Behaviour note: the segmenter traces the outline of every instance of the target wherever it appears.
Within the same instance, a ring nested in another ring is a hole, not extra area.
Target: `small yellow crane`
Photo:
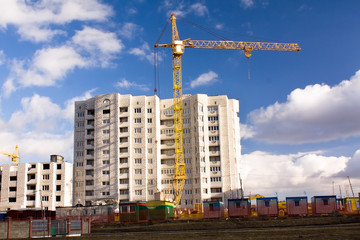
[[[251,57],[251,52],[255,50],[286,51],[300,51],[301,49],[297,43],[281,43],[259,42],[227,41],[229,40],[214,41],[210,40],[193,40],[189,39],[181,40],[180,39],[176,24],[176,18],[173,13],[170,18],[172,25],[172,44],[160,44],[156,43],[154,47],[164,47],[172,49],[173,81],[174,120],[175,146],[175,159],[173,183],[174,193],[174,199],[173,201],[175,205],[179,205],[186,178],[186,172],[184,159],[183,140],[183,115],[182,92],[182,80],[181,57],[184,53],[185,48],[221,49],[227,49],[242,50],[247,59]]]
[[[0,154],[3,154],[8,156],[11,157],[11,158],[14,163],[18,163],[18,161],[20,157],[18,154],[18,145],[16,145],[15,150],[15,152],[14,153],[10,153],[5,151],[0,151]]]

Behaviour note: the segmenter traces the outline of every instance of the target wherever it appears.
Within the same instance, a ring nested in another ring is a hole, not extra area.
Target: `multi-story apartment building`
[[[157,96],[137,96],[114,94],[105,94],[83,101],[75,102],[74,153],[74,205],[78,203],[88,205],[95,204],[99,201],[121,201],[154,200],[154,194],[158,192],[169,193],[168,197],[172,198],[171,186],[174,173],[174,138],[173,99],[160,100]],[[200,203],[205,200],[224,200],[237,197],[239,189],[240,135],[239,108],[238,100],[230,99],[225,96],[209,96],[201,94],[183,96],[184,157],[187,177],[181,201],[181,207],[189,207],[195,203]]]
[[[1,185],[0,198],[0,211],[19,209],[31,208],[51,210],[56,210],[56,207],[72,206],[72,192],[73,164],[64,161],[63,157],[58,155],[51,155],[50,162],[30,163],[4,164],[0,166],[0,181]]]

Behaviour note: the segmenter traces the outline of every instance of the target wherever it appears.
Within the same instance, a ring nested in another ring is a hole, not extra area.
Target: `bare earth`
[[[360,215],[328,216],[306,217],[268,218],[258,218],[211,220],[178,220],[147,223],[121,224],[113,224],[98,226],[93,226],[91,234],[80,237],[74,239],[99,239],[103,240],[112,239],[130,239],[134,240],[163,239],[197,239],[195,240],[210,239],[214,240],[221,239],[231,240],[234,239],[292,239],[296,238],[309,239],[360,239]]]

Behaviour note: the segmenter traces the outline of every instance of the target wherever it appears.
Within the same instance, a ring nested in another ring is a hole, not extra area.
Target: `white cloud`
[[[143,45],[138,48],[133,48],[129,50],[129,54],[134,55],[140,57],[140,59],[145,59],[151,63],[155,62],[154,61],[154,56],[152,51],[150,51],[150,47],[149,47],[148,43],[145,42]],[[158,60],[161,61],[161,56],[158,56]]]
[[[150,90],[146,85],[138,84],[135,82],[131,82],[123,78],[122,80],[114,84],[116,87],[122,89],[132,89],[130,88],[137,89],[143,91],[148,91]]]
[[[89,0],[85,2],[80,0],[54,0],[50,1],[46,0],[41,0],[37,1],[0,1],[0,9],[2,9],[2,13],[0,16],[0,27],[6,29],[8,25],[12,25],[16,26],[22,39],[36,42],[45,41],[49,41],[54,36],[58,34],[63,34],[63,31],[59,29],[54,29],[58,24],[61,28],[63,24],[66,24],[77,20],[84,21],[105,21],[112,13],[112,9],[107,5],[101,3],[96,0]]]
[[[77,31],[72,40],[73,44],[74,44],[79,48],[84,50],[92,56],[91,60],[94,64],[95,62],[100,61],[103,68],[109,65],[110,61],[114,58],[116,54],[120,53],[124,47],[121,40],[117,39],[116,34],[110,32],[106,32],[93,28],[85,26],[82,31]]]
[[[303,195],[306,191],[311,197],[311,194],[331,194],[331,181],[339,181],[343,182],[344,179],[335,176],[345,170],[350,158],[342,156],[343,157],[324,156],[319,152],[300,153],[287,155],[277,155],[260,151],[256,151],[249,154],[242,155],[241,171],[241,175],[244,181],[244,186],[246,194],[251,193],[256,193],[268,196],[275,196],[276,191],[282,196]]]
[[[333,87],[323,84],[310,85],[303,89],[296,89],[289,94],[285,103],[276,103],[265,108],[258,109],[251,112],[248,116],[248,124],[254,132],[254,138],[272,143],[300,144],[305,143],[326,141],[360,135],[360,70],[348,80],[345,80]]]
[[[124,37],[128,39],[133,39],[137,33],[143,31],[142,27],[136,24],[128,22],[126,22],[119,31],[119,34]]]
[[[189,11],[195,13],[195,15],[202,16],[206,15],[207,13],[208,15],[208,8],[203,4],[198,2],[193,4],[189,7]]]
[[[4,53],[1,49],[0,51],[0,65],[4,64],[5,62],[5,61],[6,58]]]
[[[255,1],[253,0],[240,0],[240,5],[245,9],[253,7],[255,5]]]
[[[164,0],[162,4],[161,4],[159,8],[160,10],[164,9],[166,12],[167,16],[170,16],[173,12],[175,16],[180,16],[184,17],[188,14],[192,13],[198,16],[204,16],[209,13],[207,6],[200,2],[189,5],[183,2],[174,1],[168,0]]]
[[[206,85],[213,84],[213,83],[218,81],[218,74],[212,71],[209,71],[209,72],[201,74],[201,75],[190,83],[191,88],[193,88]]]
[[[221,30],[224,28],[224,25],[222,24],[217,24],[216,23],[215,28]]]
[[[97,89],[92,89],[87,91],[81,96],[77,96],[71,99],[66,101],[65,105],[65,109],[62,112],[62,114],[63,118],[69,120],[71,123],[73,120],[74,114],[75,108],[74,110],[75,102],[76,101],[81,101],[86,100],[93,97],[93,95],[92,93]]]
[[[57,81],[62,80],[67,74],[70,71],[77,67],[81,68],[85,67],[89,64],[72,48],[67,46],[62,46],[55,48],[47,48],[36,51],[31,61],[23,61],[13,60],[10,72],[10,75],[3,86],[3,92],[5,96],[9,96],[12,92],[16,90],[18,84],[20,87],[41,86],[52,86],[56,85]]]

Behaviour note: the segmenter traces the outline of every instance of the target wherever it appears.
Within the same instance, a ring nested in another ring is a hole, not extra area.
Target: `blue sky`
[[[50,154],[63,154],[68,161],[72,162],[73,114],[73,102],[100,94],[118,92],[122,94],[143,95],[153,95],[154,81],[153,46],[173,11],[178,18],[177,24],[181,39],[221,40],[187,22],[193,22],[229,40],[246,41],[295,42],[303,49],[299,52],[254,51],[249,61],[240,51],[224,50],[186,49],[182,58],[183,76],[183,93],[217,95],[225,94],[240,101],[240,111],[242,143],[242,157],[241,172],[246,194],[257,193],[268,196],[314,195],[338,193],[341,187],[343,196],[351,193],[346,176],[350,176],[356,193],[360,191],[360,48],[359,43],[360,2],[355,0],[341,1],[272,0],[186,1],[165,0],[153,1],[137,0],[131,1],[101,0],[31,0],[24,1],[2,0],[0,6],[0,150],[12,151],[18,143],[22,162],[48,161]],[[160,98],[172,98],[171,54],[170,49],[159,48],[159,80],[158,91]],[[158,43],[170,43],[171,38],[169,26]],[[0,156],[1,163],[8,163],[9,159],[5,156]]]

